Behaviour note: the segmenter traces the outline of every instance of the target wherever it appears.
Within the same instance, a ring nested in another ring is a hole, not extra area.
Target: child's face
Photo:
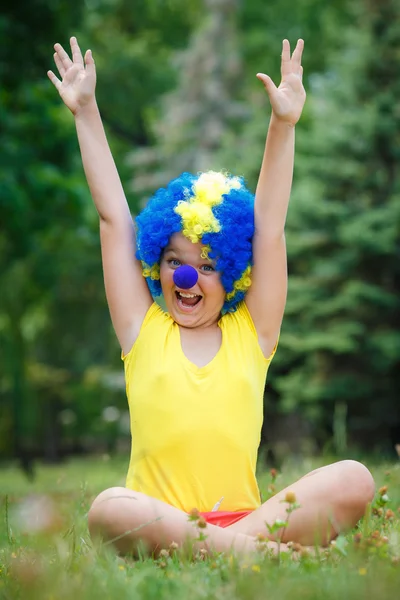
[[[160,267],[160,275],[162,291],[169,314],[179,325],[190,328],[207,326],[218,321],[225,298],[225,291],[220,280],[219,273],[215,270],[215,266],[212,260],[202,258],[201,253],[204,246],[200,243],[194,244],[180,233],[176,233],[171,237],[168,245],[164,251]],[[189,265],[195,268],[198,274],[198,282],[191,288],[186,290],[177,287],[173,280],[174,271],[181,265]],[[192,296],[188,298],[181,295],[181,293],[187,296]]]

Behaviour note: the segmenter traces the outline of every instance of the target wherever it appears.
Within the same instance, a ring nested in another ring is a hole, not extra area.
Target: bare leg
[[[195,542],[199,535],[199,530],[195,524],[190,521],[187,514],[159,500],[122,487],[115,487],[104,491],[94,501],[88,515],[89,530],[92,537],[99,537],[105,541],[113,544],[121,554],[131,553],[135,554],[141,545],[145,547],[149,553],[157,555],[162,548],[167,548],[174,541],[181,547],[188,541],[194,542],[194,548],[198,550],[204,548],[209,551],[233,551],[239,554],[248,554],[256,550],[256,543],[254,539],[240,532],[232,531],[208,524],[206,528],[201,530],[207,537],[206,542]]]
[[[290,515],[288,527],[282,531],[282,542],[294,541],[307,546],[316,544],[321,545],[326,545],[342,531],[354,526],[365,513],[367,505],[372,501],[375,491],[374,482],[372,476],[366,467],[360,463],[350,460],[344,460],[313,471],[271,498],[251,514],[227,528],[235,532],[241,532],[250,536],[255,536],[259,533],[271,538],[268,533],[265,523],[272,524],[278,519],[286,520],[287,516],[286,509],[288,505],[282,502],[289,490],[294,492],[300,507]]]

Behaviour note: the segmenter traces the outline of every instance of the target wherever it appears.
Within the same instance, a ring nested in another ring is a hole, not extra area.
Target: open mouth
[[[203,297],[200,295],[184,292],[175,291],[179,306],[185,309],[189,309],[192,308],[198,304]]]

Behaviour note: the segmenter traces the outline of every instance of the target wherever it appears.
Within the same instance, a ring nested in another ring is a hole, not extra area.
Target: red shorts
[[[254,512],[250,510],[245,511],[223,511],[203,512],[199,513],[203,516],[207,523],[218,526],[223,528],[227,527],[240,520],[252,512]]]

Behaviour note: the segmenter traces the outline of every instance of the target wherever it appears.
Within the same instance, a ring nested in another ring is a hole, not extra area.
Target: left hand
[[[292,55],[290,53],[290,45],[288,40],[283,41],[282,49],[281,70],[281,82],[278,88],[267,74],[257,73],[257,78],[262,81],[268,94],[273,113],[277,119],[290,125],[294,126],[300,118],[305,101],[306,95],[302,82],[303,68],[301,65],[301,59],[304,46],[304,41],[300,39],[297,43],[296,47]]]

